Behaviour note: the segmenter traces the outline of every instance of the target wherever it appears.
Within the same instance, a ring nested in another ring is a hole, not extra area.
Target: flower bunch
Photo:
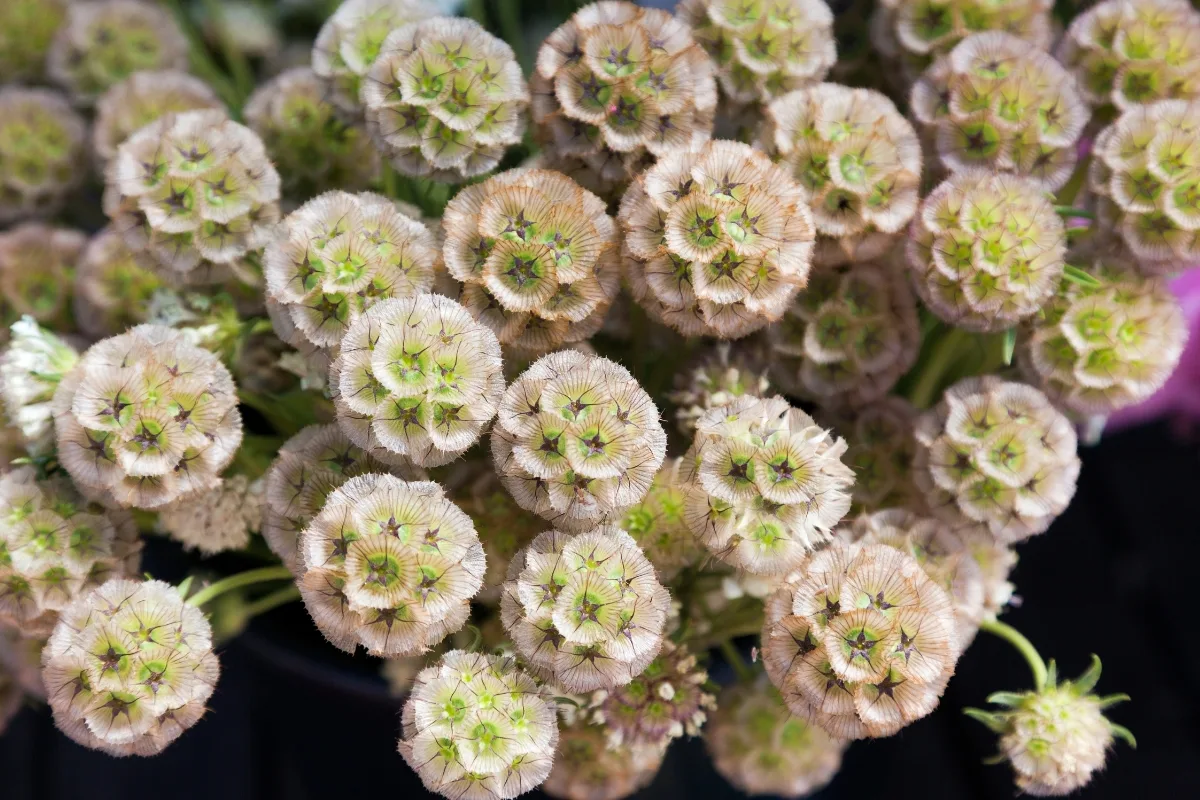
[[[60,210],[69,194],[80,184],[85,156],[86,123],[70,106],[63,96],[53,91],[5,85],[0,87],[0,224],[25,218],[50,215]]]
[[[166,70],[158,71],[149,70],[135,72],[106,90],[97,100],[92,139],[93,150],[101,163],[106,164],[115,156],[119,146],[135,132],[166,114],[197,110],[223,110],[223,105],[213,90],[201,80],[184,72]]]
[[[0,233],[0,314],[6,323],[16,317],[26,315],[40,323],[64,330],[70,330],[71,287],[76,267],[87,238],[76,230],[54,227],[31,221]]]
[[[148,321],[148,308],[152,298],[165,285],[159,275],[146,267],[129,248],[119,230],[109,225],[90,238],[76,266],[73,290],[73,309],[75,321],[81,331],[92,340],[122,334],[127,328]]]

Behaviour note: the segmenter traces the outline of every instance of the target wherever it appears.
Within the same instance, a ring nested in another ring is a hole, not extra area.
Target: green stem
[[[934,402],[943,377],[958,357],[960,344],[970,341],[970,335],[961,329],[955,328],[949,331],[935,344],[928,360],[922,369],[910,393],[910,400],[917,409],[927,408]]]
[[[265,613],[275,608],[300,599],[301,595],[296,585],[292,584],[270,593],[261,598],[246,605],[243,610],[246,619]]]
[[[499,0],[494,7],[497,13],[497,22],[504,40],[511,46],[524,74],[528,75],[531,71],[531,62],[521,22],[521,15],[520,0]]]
[[[286,566],[277,565],[269,567],[254,569],[228,576],[205,587],[189,598],[187,602],[194,606],[200,607],[228,591],[262,582],[293,578],[291,571]]]
[[[211,57],[204,42],[180,0],[166,0],[166,4],[178,23],[189,43],[189,66],[192,72],[207,82],[234,115],[240,114],[243,98],[235,85]]]
[[[1086,209],[1068,206],[1056,206],[1056,213],[1060,216],[1067,218],[1079,218],[1091,220],[1095,220],[1096,216],[1094,212]]]
[[[232,75],[234,85],[239,97],[238,112],[255,87],[253,72],[243,52],[237,48],[224,23],[224,10],[219,0],[205,0],[205,9],[217,31],[222,55]]]
[[[1031,642],[1022,634],[1011,626],[996,619],[982,621],[980,628],[985,631],[1005,640],[1018,650],[1028,663],[1033,675],[1036,690],[1040,692],[1045,688],[1048,674],[1046,664]]]
[[[750,680],[753,676],[750,669],[730,639],[725,639],[719,646],[722,653],[726,660],[734,670],[740,683],[745,682]]]

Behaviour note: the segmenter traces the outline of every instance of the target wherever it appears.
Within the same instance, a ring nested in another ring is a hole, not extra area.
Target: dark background
[[[1118,744],[1105,771],[1076,797],[1086,800],[1144,797],[1195,798],[1200,781],[1200,704],[1195,689],[1200,672],[1200,643],[1190,603],[1200,592],[1200,445],[1158,424],[1115,434],[1082,453],[1084,465],[1075,502],[1047,533],[1023,545],[1014,579],[1024,604],[1005,615],[1070,677],[1084,670],[1093,651],[1105,662],[1099,693],[1128,692],[1134,700],[1113,710],[1111,718],[1133,730],[1141,746],[1136,752]],[[141,795],[178,800],[245,800],[427,796],[395,750],[399,703],[388,697],[374,658],[343,656],[325,645],[297,603],[260,618],[221,653],[223,673],[206,718],[157,758],[120,760],[82,749],[56,732],[46,709],[25,708],[0,740],[0,796],[5,800],[122,800]],[[938,711],[890,739],[852,744],[838,776],[817,798],[1001,799],[1015,796],[1007,767],[981,764],[995,750],[992,734],[959,713],[964,706],[981,706],[991,690],[1028,688],[1029,671],[1014,649],[982,633],[962,660]],[[714,772],[699,740],[675,742],[657,779],[639,798],[731,798],[740,796]],[[147,568],[164,577],[183,567],[174,548],[156,541],[147,556]],[[728,681],[728,669],[714,663],[714,678]]]

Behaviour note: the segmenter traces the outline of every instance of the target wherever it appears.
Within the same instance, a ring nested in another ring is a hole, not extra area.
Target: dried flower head
[[[550,771],[559,737],[555,706],[549,691],[516,666],[515,659],[454,650],[418,674],[402,715],[403,732],[397,747],[408,765],[418,773],[427,790],[449,798],[492,798],[506,800],[532,790],[544,781]]]
[[[368,73],[381,51],[384,41],[391,32],[411,22],[427,19],[433,12],[431,6],[419,0],[345,0],[325,22],[316,39],[312,53],[312,69],[324,83],[327,90],[325,96],[346,116],[352,119],[362,118],[363,113],[360,91]]]
[[[967,36],[946,56],[930,66],[912,88],[911,109],[942,168],[954,173],[976,168],[994,172],[1009,172],[1031,178],[1048,191],[1055,191],[1068,181],[1077,160],[1076,146],[1091,113],[1080,95],[1073,77],[1048,54],[1031,43],[1000,31]]]
[[[0,224],[30,217],[50,216],[60,210],[70,192],[79,184],[85,171],[84,164],[86,153],[86,123],[71,107],[61,94],[48,90],[5,86],[0,88]]]
[[[886,97],[877,91],[824,83],[784,95],[766,107],[766,120],[760,135],[764,149],[807,190],[818,236],[815,262],[820,266],[879,258],[892,249],[917,208],[922,166],[921,146],[913,127]]]
[[[826,785],[840,769],[845,743],[831,737],[822,729],[793,714],[784,703],[777,689],[763,677],[751,683],[738,683],[725,688],[718,697],[717,710],[705,729],[705,743],[717,771],[736,788],[751,795],[775,795],[786,798],[804,797]]]
[[[104,208],[131,248],[175,281],[185,282],[206,279],[210,264],[234,265],[267,243],[279,214],[280,180],[258,136],[250,129],[227,118],[222,110],[209,109],[166,114],[139,130],[122,143],[107,168]]]
[[[743,397],[724,407],[712,410],[699,420],[695,442],[686,457],[688,490],[685,514],[686,524],[715,557],[732,566],[757,575],[782,575],[796,568],[810,551],[831,536],[832,529],[849,510],[853,473],[841,460],[847,444],[816,425],[812,418],[780,397],[763,399]]]
[[[220,674],[213,648],[211,624],[200,609],[184,602],[177,588],[163,582],[113,579],[75,600],[62,614],[43,653],[43,680],[58,729],[78,744],[116,756],[158,754],[201,718]]]
[[[264,268],[269,306],[275,305],[276,331],[286,341],[296,346],[310,345],[333,351],[354,323],[378,300],[429,291],[433,284],[439,258],[436,240],[424,224],[405,214],[384,196],[369,193],[353,194],[334,190],[312,199],[288,215],[283,221],[281,234],[265,249]]]
[[[72,229],[54,227],[36,222],[21,224],[7,231],[0,231],[0,317],[7,321],[23,315],[61,330],[72,329],[70,292],[76,266],[87,239],[83,233]]]
[[[310,68],[296,66],[260,86],[246,102],[244,113],[247,125],[261,137],[270,156],[281,176],[283,195],[294,202],[304,201],[330,189],[357,191],[366,189],[380,172],[380,159],[363,127],[345,123],[337,117],[335,108],[326,95],[326,87]]]
[[[55,33],[65,18],[70,0],[7,0],[0,8],[0,83],[38,82],[44,77],[47,54]]]
[[[958,655],[954,609],[949,594],[927,576],[913,556],[884,544],[849,544],[837,540],[810,558],[794,579],[768,599],[762,639],[765,670],[793,712],[837,738],[852,739],[889,736],[933,711],[953,672]]]
[[[120,232],[109,225],[89,240],[76,266],[73,290],[73,318],[80,330],[91,339],[98,339],[119,334],[130,327],[147,321],[147,312],[152,296],[165,285],[157,274],[143,265],[129,248]]]
[[[554,530],[543,533],[513,559],[502,594],[501,618],[518,653],[538,676],[563,687],[566,691],[580,693],[626,685],[644,671],[659,653],[671,597],[656,578],[654,569],[630,535],[608,524],[574,536]]]
[[[666,461],[656,475],[645,497],[626,511],[620,521],[620,527],[631,535],[654,566],[663,583],[671,583],[682,569],[701,561],[702,552],[684,518],[687,488],[684,478],[686,471],[682,457]]]
[[[324,505],[330,493],[352,478],[371,473],[389,473],[406,480],[420,481],[428,478],[423,472],[411,466],[408,461],[383,452],[368,453],[353,443],[337,424],[308,426],[286,441],[264,476],[262,534],[273,552],[297,575],[304,573],[303,559],[298,550],[300,535]]]
[[[676,12],[691,27],[693,36],[718,65],[717,76],[724,94],[734,103],[743,104],[768,101],[780,95],[821,81],[837,60],[833,29],[833,14],[825,0],[682,0]]]
[[[471,519],[445,497],[440,485],[430,482],[407,482],[391,475],[374,473],[352,478],[328,494],[324,505],[301,535],[299,545],[307,571],[297,580],[305,603],[318,628],[334,646],[352,654],[360,644],[374,655],[389,657],[419,655],[464,624],[470,612],[469,600],[480,590],[485,569],[485,556]]]
[[[898,396],[888,395],[858,409],[841,409],[825,418],[831,428],[845,436],[848,446],[843,462],[853,470],[855,477],[852,494],[852,513],[873,512],[891,508],[901,508],[919,512],[925,509],[923,496],[916,486],[912,463],[917,447],[914,430],[917,413],[909,402]]]
[[[157,4],[140,0],[97,0],[93,2],[74,2],[69,5],[66,20],[57,30],[48,53],[47,68],[52,79],[66,90],[78,104],[89,105],[108,89],[136,72],[151,70],[186,70],[188,66],[188,42],[170,12]]]
[[[49,454],[54,448],[52,400],[57,386],[78,361],[80,355],[73,347],[49,331],[38,326],[31,317],[25,316],[11,326],[11,340],[0,355],[0,398],[8,424],[19,430],[28,451],[35,455]]]
[[[1000,542],[1009,545],[1045,531],[1072,499],[1080,466],[1075,429],[1041,392],[1028,385],[986,376],[965,379],[948,388],[938,405],[922,414],[915,429],[918,448],[914,461],[916,481],[934,515],[958,529],[972,527],[988,531]]]
[[[627,278],[635,300],[656,320],[688,336],[744,337],[779,319],[790,302],[807,281],[815,232],[803,189],[762,153],[742,143],[713,140],[694,150],[673,152],[636,178],[622,199],[618,217],[624,232],[623,253]]]
[[[1105,415],[1146,400],[1164,384],[1178,363],[1189,333],[1183,311],[1165,279],[1141,276],[1128,270],[1129,255],[1120,250],[1092,254],[1088,271],[1100,282],[1095,286],[1064,280],[1057,293],[1038,316],[1032,319],[1019,341],[1019,359],[1025,375],[1059,406],[1082,415]]]
[[[1035,182],[1018,176],[973,170],[951,176],[924,199],[910,233],[906,253],[915,289],[927,306],[939,317],[954,326],[977,332],[999,332],[1036,313],[1052,297],[1063,275],[1066,240],[1065,226],[1041,187]]]
[[[621,800],[648,786],[654,779],[662,765],[663,753],[662,748],[642,746],[612,746],[601,727],[580,722],[562,727],[552,769],[541,789],[548,796],[562,800]]]
[[[157,525],[174,539],[187,547],[208,555],[230,550],[242,550],[248,545],[251,533],[258,532],[263,517],[264,499],[264,484],[260,481],[252,481],[244,475],[236,475],[224,479],[217,488],[182,498],[160,510]]]
[[[523,355],[540,355],[561,346],[581,341],[597,332],[619,290],[620,277],[617,224],[607,215],[604,201],[563,175],[554,171],[518,169],[505,172],[461,190],[447,206],[442,220],[446,268],[454,279],[463,283],[459,301],[497,336],[503,345]]]
[[[704,355],[691,366],[676,374],[674,381],[675,389],[666,396],[676,407],[675,416],[678,429],[687,437],[694,436],[697,422],[708,410],[725,405],[742,396],[764,397],[770,392],[771,385],[758,353],[752,353],[746,349],[735,349],[730,343],[721,341],[705,351]]]
[[[699,146],[710,138],[717,100],[715,65],[693,38],[686,24],[663,10],[642,8],[631,3],[606,0],[585,5],[546,39],[538,53],[536,69],[531,81],[533,118],[552,167],[559,158],[586,165],[604,184],[625,184],[651,159]]]
[[[790,306],[782,321],[768,329],[772,379],[789,394],[814,399],[828,406],[865,404],[882,398],[915,362],[921,338],[916,301],[899,265],[889,260],[848,264],[835,267],[818,267],[811,273],[808,286]]]
[[[28,636],[48,636],[61,614],[75,599],[112,578],[133,575],[139,567],[141,545],[135,523],[129,512],[107,509],[86,499],[62,476],[39,480],[32,467],[21,467],[0,476],[0,628],[7,627]]]
[[[616,518],[646,495],[666,453],[666,437],[654,403],[629,372],[610,360],[564,349],[539,359],[511,384],[502,398],[491,438],[493,461],[501,480],[520,506],[539,515],[564,531],[582,531]]]
[[[453,300],[434,294],[419,294],[401,299],[380,300],[350,326],[340,344],[340,354],[331,364],[329,383],[334,396],[339,424],[354,442],[368,451],[379,448],[406,457],[419,466],[432,467],[451,462],[475,443],[493,417],[505,388],[500,347],[496,337]]]
[[[97,100],[95,122],[92,132],[93,149],[103,166],[116,155],[118,147],[132,134],[165,114],[205,109],[223,110],[224,106],[216,94],[206,83],[184,72],[174,71],[143,71],[134,73],[105,91]]]
[[[1105,0],[1081,12],[1073,19],[1057,48],[1057,57],[1075,76],[1084,99],[1094,108],[1113,106],[1122,111],[1160,100],[1173,99],[1200,99],[1200,13],[1185,0]]]
[[[520,143],[525,129],[524,113],[529,101],[529,91],[511,46],[486,31],[479,23],[467,18],[437,17],[405,25],[388,34],[360,92],[369,129],[382,153],[400,173],[456,184],[494,170],[508,146]]]
[[[1098,212],[1097,226],[1104,231],[1114,231],[1134,255],[1133,263],[1143,273],[1159,275],[1183,271],[1200,260],[1200,130],[1195,121],[1200,118],[1200,100],[1188,102],[1176,100],[1132,108],[1097,135],[1088,172],[1088,185]]]
[[[80,488],[103,494],[122,506],[153,510],[189,493],[209,490],[219,485],[219,475],[231,461],[242,440],[242,421],[238,411],[236,387],[228,370],[214,354],[190,343],[185,333],[159,325],[139,325],[126,333],[100,341],[87,350],[76,367],[60,383],[53,398],[58,459]]]

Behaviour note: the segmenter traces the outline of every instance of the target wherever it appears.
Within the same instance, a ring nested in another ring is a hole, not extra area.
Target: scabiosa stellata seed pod
[[[78,361],[79,355],[75,349],[49,331],[38,326],[31,317],[26,316],[11,326],[11,340],[0,355],[0,398],[8,424],[19,430],[27,448],[34,456],[51,453],[54,445],[52,400],[57,386]]]
[[[552,167],[559,158],[586,165],[607,186],[625,185],[650,159],[700,146],[711,136],[717,99],[714,63],[693,38],[686,24],[663,10],[641,8],[629,2],[605,1],[585,5],[546,39],[538,53],[536,69],[531,81],[533,118]]]
[[[191,343],[185,333],[164,326],[146,324],[91,346],[76,366],[60,383],[53,398],[58,459],[82,490],[104,494],[121,506],[153,510],[189,493],[214,489],[242,441],[242,425],[233,378],[216,355]]]
[[[1120,249],[1093,254],[1087,271],[1098,280],[1097,286],[1066,280],[1040,314],[1032,319],[1019,338],[1018,357],[1026,377],[1061,407],[1081,415],[1105,415],[1147,399],[1164,384],[1178,363],[1189,334],[1182,307],[1164,278],[1142,276],[1129,270],[1131,257]]]
[[[44,76],[46,57],[55,33],[65,18],[70,0],[7,0],[0,9],[0,83],[37,82]]]
[[[845,435],[848,446],[843,462],[854,471],[855,479],[852,494],[852,513],[874,512],[894,507],[923,512],[925,508],[923,496],[915,484],[912,462],[917,448],[914,431],[917,412],[907,400],[892,394],[856,409],[844,408],[822,417],[832,429]]]
[[[717,699],[717,709],[705,729],[705,743],[717,771],[736,788],[751,795],[775,795],[786,798],[801,798],[825,786],[840,769],[845,743],[828,735],[824,730],[793,714],[784,703],[777,689],[763,676],[751,683],[740,683],[724,688]]]
[[[428,478],[423,472],[411,466],[407,460],[396,458],[382,451],[368,453],[354,443],[337,424],[307,426],[285,442],[264,476],[262,534],[273,552],[296,574],[304,573],[303,557],[298,552],[299,536],[325,504],[329,494],[350,479],[370,473],[390,473],[405,480],[421,481]]]
[[[419,466],[440,466],[454,460],[475,443],[493,417],[505,389],[500,346],[495,336],[456,302],[436,294],[418,294],[403,299],[380,300],[350,326],[341,341],[338,357],[331,363],[329,383],[335,401],[338,423],[354,442],[366,450],[382,449],[406,457]]]
[[[118,230],[109,225],[89,240],[76,267],[73,294],[74,320],[81,331],[92,340],[120,334],[133,326],[147,321],[147,309],[154,294],[165,286],[159,276],[137,259]]]
[[[817,235],[815,262],[822,266],[879,258],[892,248],[917,208],[922,162],[920,143],[912,126],[885,96],[875,91],[825,83],[786,94],[766,106],[766,121],[760,135],[762,146],[784,169],[788,170],[808,193]]]
[[[487,560],[487,569],[484,580],[484,588],[476,600],[492,605],[498,604],[510,563],[520,550],[532,542],[546,528],[544,520],[519,506],[506,490],[492,470],[482,463],[480,474],[469,484],[452,493],[452,500],[471,516],[483,546]]]
[[[402,714],[402,734],[398,744],[399,752],[429,790],[448,798],[514,798],[539,786],[550,772],[559,736],[555,705],[550,692],[517,666],[514,658],[453,650],[418,674]]]
[[[245,548],[249,542],[251,533],[259,530],[263,514],[264,500],[264,484],[259,481],[252,481],[243,474],[224,478],[219,486],[211,490],[184,497],[159,510],[158,527],[187,548],[197,550],[206,555]]]
[[[1067,230],[1038,183],[1018,176],[973,170],[951,176],[926,197],[912,226],[905,252],[916,291],[933,313],[954,326],[977,332],[999,332],[1036,313],[1053,295],[1063,274]]]
[[[360,644],[374,655],[389,657],[419,655],[464,624],[470,613],[469,600],[480,590],[486,566],[484,553],[470,517],[447,499],[438,483],[408,482],[390,475],[373,473],[352,478],[329,494],[322,508],[301,535],[299,545],[307,569],[297,582],[305,603],[319,630],[336,647],[352,654]]]
[[[1095,108],[1114,107],[1122,111],[1161,100],[1200,98],[1200,13],[1185,0],[1105,0],[1083,11],[1073,19],[1058,46],[1057,57],[1075,76],[1084,99]]]
[[[78,744],[116,756],[158,754],[201,718],[219,676],[219,664],[213,651],[212,628],[202,610],[184,602],[177,588],[163,582],[113,579],[75,600],[62,614],[43,653],[43,680],[58,729]]]
[[[561,727],[553,766],[541,789],[548,796],[562,800],[621,800],[646,787],[653,781],[662,764],[663,752],[660,748],[643,746],[612,746],[602,728],[581,722]]]
[[[916,482],[933,514],[958,528],[973,527],[989,531],[1001,543],[1012,544],[1045,531],[1056,517],[1064,511],[1073,496],[1080,467],[1075,429],[1041,392],[1028,385],[986,376],[965,379],[948,388],[940,402],[918,418],[915,435],[919,446],[914,461]]]
[[[260,136],[283,181],[282,190],[284,196],[294,202],[301,202],[334,188],[350,191],[365,190],[380,172],[380,159],[363,127],[344,123],[335,114],[335,108],[326,97],[324,86],[309,67],[297,67],[280,74],[258,88],[247,101],[244,112],[247,125]]]
[[[61,94],[47,90],[6,86],[0,89],[0,224],[25,218],[52,215],[61,209],[68,195],[82,179],[86,154],[86,122],[71,107]]]
[[[70,291],[77,263],[87,240],[85,235],[79,231],[30,222],[0,233],[0,317],[11,319],[25,314],[40,323],[62,330],[72,329]]]
[[[484,182],[463,188],[446,207],[442,221],[445,263],[451,277],[463,284],[459,300],[471,313],[494,332],[504,346],[524,355],[540,355],[563,345],[583,341],[601,329],[604,317],[619,291],[620,273],[617,227],[602,200],[559,172],[536,169],[518,169],[501,173]]]
[[[745,397],[709,412],[698,421],[696,440],[686,456],[688,489],[685,516],[686,524],[715,557],[734,567],[758,575],[778,575],[788,573],[804,560],[806,554],[831,536],[832,529],[850,509],[853,473],[841,460],[847,444],[816,425],[812,418],[778,396],[764,399]]]
[[[135,522],[128,512],[105,508],[84,498],[62,475],[39,480],[32,467],[20,467],[0,477],[0,627],[9,627],[28,636],[48,636],[61,614],[75,599],[111,578],[133,575],[139,567],[141,546]]]
[[[94,2],[71,3],[66,20],[57,30],[48,54],[47,69],[54,82],[64,88],[79,105],[91,105],[103,92],[136,72],[148,70],[186,70],[188,66],[188,42],[170,12],[154,3],[137,0],[98,0]]]
[[[854,739],[889,736],[933,711],[953,672],[958,655],[953,604],[947,592],[930,579],[911,555],[883,544],[850,544],[836,541],[810,558],[793,579],[768,599],[762,639],[766,672],[792,711],[837,738]]]
[[[660,651],[671,595],[657,580],[654,569],[631,536],[615,526],[606,525],[573,536],[554,530],[543,533],[513,559],[502,593],[501,618],[517,651],[535,673],[571,692],[581,693],[628,684],[650,664]]]
[[[618,218],[624,231],[623,252],[626,276],[635,300],[656,320],[688,336],[744,337],[779,319],[808,277],[815,233],[804,190],[761,152],[738,142],[712,141],[695,150],[673,152],[637,178],[622,198]]]
[[[670,583],[683,568],[701,562],[702,552],[684,519],[686,496],[685,472],[683,459],[677,458],[666,461],[656,475],[645,497],[626,511],[620,520],[620,527],[631,535],[654,566],[661,580]]]
[[[349,119],[358,119],[364,115],[360,93],[368,72],[378,57],[385,39],[394,30],[410,23],[431,17],[433,8],[418,0],[345,0],[326,21],[317,36],[312,53],[312,69],[327,87],[326,97]]]
[[[677,374],[674,380],[675,389],[666,396],[676,407],[675,415],[678,429],[687,437],[694,436],[698,419],[710,409],[726,405],[741,396],[764,397],[770,392],[771,386],[766,370],[760,363],[759,353],[753,353],[744,349],[734,349],[730,343],[721,341],[705,353],[697,363]]]
[[[1171,100],[1132,108],[1097,135],[1087,178],[1101,231],[1114,231],[1134,255],[1133,264],[1143,273],[1156,275],[1169,274],[1187,269],[1200,259],[1200,133],[1195,121],[1200,117],[1200,101]]]
[[[101,164],[107,164],[116,154],[118,147],[132,134],[165,114],[205,109],[223,111],[224,105],[212,89],[201,80],[184,72],[168,71],[138,71],[108,89],[97,100],[95,121],[92,133],[93,149]]]
[[[1058,62],[1034,44],[1000,31],[967,36],[946,56],[929,67],[913,87],[910,103],[913,115],[943,170],[955,173],[977,168],[992,172],[1007,172],[1029,177],[1049,192],[1059,189],[1069,178],[1077,161],[1077,144],[1091,113],[1079,93],[1074,79]]]
[[[426,292],[433,286],[439,255],[434,237],[424,224],[400,211],[388,198],[370,193],[352,194],[333,190],[309,201],[285,217],[280,234],[265,250],[264,267],[269,307],[275,305],[275,329],[282,339],[298,347],[307,345],[333,351],[353,324],[378,300]]]
[[[508,147],[520,143],[525,129],[524,113],[529,103],[529,91],[512,48],[473,20],[464,18],[438,17],[405,25],[387,36],[361,90],[368,127],[381,153],[403,174],[457,184],[495,169]]]
[[[784,391],[797,396],[810,398],[829,406],[866,404],[883,397],[915,362],[921,339],[915,298],[899,266],[887,260],[814,268],[805,291],[798,295],[780,323],[767,329],[773,379]]]
[[[691,27],[693,36],[718,65],[717,76],[724,94],[734,103],[743,104],[768,101],[781,94],[821,81],[833,66],[837,58],[833,29],[833,14],[825,0],[683,0],[676,11]]]
[[[501,401],[491,440],[492,454],[497,473],[518,504],[550,521],[555,527],[572,532],[583,531],[617,517],[645,496],[666,454],[666,436],[653,401],[626,369],[605,359],[565,349],[540,358],[508,387]]]

